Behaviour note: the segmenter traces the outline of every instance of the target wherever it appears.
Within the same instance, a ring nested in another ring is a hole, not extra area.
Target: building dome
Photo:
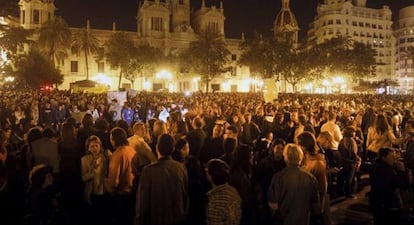
[[[282,8],[281,10],[276,17],[275,21],[274,22],[274,27],[273,29],[276,39],[281,40],[287,41],[291,43],[297,43],[298,39],[298,35],[299,27],[296,18],[290,9],[289,5],[290,1],[291,0],[282,0]]]
[[[278,14],[275,20],[274,24],[275,28],[279,28],[287,26],[295,27],[299,26],[298,25],[297,21],[294,15],[290,10],[291,9],[286,10],[282,9]]]

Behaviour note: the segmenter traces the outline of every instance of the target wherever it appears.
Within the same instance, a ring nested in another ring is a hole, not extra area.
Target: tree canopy
[[[131,61],[135,56],[136,48],[133,40],[131,36],[124,32],[115,32],[105,44],[106,50],[105,52],[106,60],[111,66],[112,68],[120,70],[119,77],[118,88],[121,88],[121,83],[123,74],[130,70]]]
[[[85,28],[76,32],[73,36],[71,47],[73,53],[80,55],[82,53],[83,53],[85,58],[86,74],[86,78],[88,81],[89,77],[89,60],[88,56],[97,54],[97,53],[99,49],[99,41],[97,37],[91,32],[89,28]]]
[[[37,50],[33,49],[26,55],[22,56],[17,60],[16,65],[16,70],[15,74],[16,78],[24,83],[28,86],[34,88],[38,88],[42,85],[47,84],[61,84],[63,81],[63,76],[59,70],[55,68],[54,64],[49,60],[41,53]]]
[[[202,79],[205,83],[206,87],[206,92],[210,91],[209,90],[209,85],[211,80],[218,75],[228,71],[227,64],[228,66],[230,51],[226,48],[226,44],[223,36],[216,32],[210,29],[205,29],[197,35],[197,40],[190,43],[189,48],[184,51],[180,56],[183,67],[193,71],[201,75]]]
[[[54,65],[62,63],[64,59],[68,57],[67,51],[71,46],[71,41],[72,35],[69,29],[68,25],[65,20],[60,17],[56,17],[50,20],[49,20],[44,24],[42,26],[39,30],[39,36],[38,45],[41,52],[45,54],[49,60],[51,60],[54,64]]]

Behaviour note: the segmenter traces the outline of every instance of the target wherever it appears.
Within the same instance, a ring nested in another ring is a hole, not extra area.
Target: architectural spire
[[[112,31],[114,31],[115,33],[116,29],[116,23],[114,20],[112,26]]]
[[[243,31],[241,34],[241,40],[244,41],[245,41],[245,33]]]
[[[205,8],[206,4],[205,6],[205,0],[202,0],[202,3],[201,8]]]
[[[290,6],[289,8],[290,2],[290,0],[282,0],[282,10],[289,10]]]

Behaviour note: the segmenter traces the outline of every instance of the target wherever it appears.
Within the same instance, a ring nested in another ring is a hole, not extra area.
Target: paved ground
[[[361,191],[360,191],[355,194],[357,198],[355,199],[346,199],[342,198],[334,199],[331,208],[331,213],[332,225],[373,225],[373,220],[372,215],[369,209],[368,199],[365,194],[369,191],[369,186],[364,186]]]

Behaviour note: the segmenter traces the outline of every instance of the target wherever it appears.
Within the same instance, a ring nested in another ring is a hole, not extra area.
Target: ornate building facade
[[[317,14],[308,31],[308,41],[314,44],[318,44],[337,36],[348,37],[352,40],[364,43],[372,46],[377,53],[376,58],[377,63],[375,80],[391,79],[395,77],[395,38],[393,34],[393,29],[392,14],[391,9],[387,6],[377,9],[367,8],[366,4],[367,0],[324,0],[324,3],[319,5],[317,9]]]
[[[139,5],[137,12],[137,32],[124,31],[134,39],[135,43],[147,43],[162,50],[166,54],[178,52],[188,47],[191,42],[197,40],[196,34],[206,28],[213,29],[224,36],[225,32],[224,23],[225,19],[223,1],[218,5],[207,6],[205,0],[202,0],[202,6],[197,10],[191,13],[190,6],[190,0],[144,0]],[[168,89],[175,92],[194,91],[203,90],[204,85],[200,83],[200,74],[183,73],[178,70],[173,71],[169,68],[159,68],[156,72],[168,70],[171,75],[167,78],[161,78],[153,74],[148,73],[141,77],[131,87],[131,82],[125,79],[121,81],[121,87],[139,90],[151,90]],[[237,60],[241,53],[239,46],[243,39],[224,38],[225,42],[230,53],[230,61],[231,71],[216,77],[210,83],[210,90],[221,91],[237,91],[246,92],[250,90],[251,86],[250,74],[248,68],[237,65]],[[37,29],[48,19],[54,17],[56,8],[53,0],[19,0],[21,26],[27,29]],[[64,82],[60,88],[68,89],[71,83],[86,78],[86,67],[84,57],[69,53],[69,57],[59,66],[64,76]],[[118,77],[119,71],[111,69],[104,59],[98,61],[89,59],[89,71],[91,78],[107,84],[114,90],[118,87]],[[117,31],[115,22],[111,30],[93,29],[93,24],[88,21],[86,26],[99,40],[103,51],[105,51],[103,44]],[[71,32],[74,33],[81,28],[70,28]]]
[[[414,5],[403,8],[399,12],[399,18],[397,23],[395,27],[395,36],[397,40],[396,49],[397,65],[396,72],[398,77],[400,88],[403,93],[407,93],[413,94],[414,90],[414,64],[413,59],[414,55],[414,51],[410,52],[410,47],[414,49]]]

